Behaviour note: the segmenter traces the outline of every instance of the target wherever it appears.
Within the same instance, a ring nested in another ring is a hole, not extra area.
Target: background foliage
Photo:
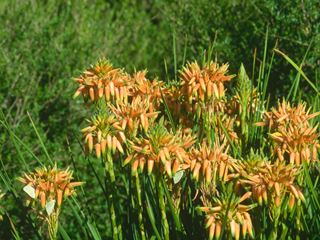
[[[172,79],[184,60],[201,60],[206,49],[212,49],[213,55],[220,62],[230,62],[231,73],[236,73],[243,62],[247,70],[253,67],[253,56],[256,50],[257,62],[264,62],[264,40],[268,30],[268,49],[266,58],[270,59],[274,45],[286,53],[297,63],[301,63],[306,54],[303,69],[309,78],[319,82],[320,50],[320,3],[314,0],[270,1],[225,1],[192,0],[186,1],[148,0],[101,1],[68,1],[60,0],[38,1],[16,1],[2,0],[0,5],[0,105],[6,120],[18,136],[27,146],[18,152],[4,127],[0,127],[0,160],[10,176],[14,178],[26,170],[21,165],[21,155],[32,169],[37,163],[32,155],[28,154],[28,148],[41,159],[45,157],[26,111],[28,111],[51,156],[58,161],[60,166],[67,166],[71,165],[82,173],[81,179],[87,182],[85,189],[91,190],[80,194],[79,200],[90,207],[84,210],[90,212],[87,216],[95,220],[97,227],[104,236],[108,234],[102,213],[106,211],[97,202],[104,200],[98,197],[100,191],[92,172],[92,167],[84,158],[78,141],[79,135],[79,127],[84,118],[84,109],[78,109],[81,105],[71,98],[76,87],[71,77],[79,75],[82,70],[101,57],[106,56],[117,66],[125,67],[126,71],[148,68],[150,78],[157,75],[162,79]],[[275,55],[268,88],[273,97],[285,96],[297,73],[281,56]],[[71,236],[83,236],[77,229],[77,219],[72,218],[72,211],[66,210],[66,221],[63,225]],[[308,85],[302,82],[298,93],[302,99],[311,102],[313,93]],[[6,198],[9,213],[16,216],[23,215],[10,198]],[[14,221],[22,232],[31,231],[26,221],[21,216]],[[10,233],[2,231],[11,223],[6,219],[0,225],[0,238],[8,237]],[[95,166],[99,173],[99,163],[92,162]]]

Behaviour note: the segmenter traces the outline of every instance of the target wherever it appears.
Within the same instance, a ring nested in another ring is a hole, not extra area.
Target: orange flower
[[[128,130],[129,133],[134,136],[136,135],[138,129],[142,129],[147,132],[151,121],[152,123],[158,115],[158,112],[154,112],[150,102],[146,99],[145,99],[140,96],[136,96],[138,97],[133,98],[132,102],[125,104],[121,103],[116,105],[117,106],[111,105],[109,106],[111,110],[115,115],[118,120],[120,125],[123,130]]]
[[[210,99],[215,98],[220,98],[225,95],[224,82],[231,80],[233,76],[227,76],[226,74],[228,70],[228,64],[225,64],[220,67],[217,63],[211,62],[205,66],[202,70],[196,61],[192,63],[188,63],[186,67],[180,72],[183,89],[183,91],[186,96],[190,105],[195,100],[204,102]]]
[[[134,98],[137,96],[144,98],[149,102],[150,106],[150,111],[157,111],[155,110],[159,107],[161,100],[162,102],[162,98],[161,91],[163,95],[165,95],[167,91],[163,86],[163,82],[159,81],[155,78],[152,82],[146,78],[146,75],[147,71],[139,71],[135,73],[134,73],[132,77],[131,76],[132,87],[130,90],[130,95]]]
[[[123,154],[124,152],[122,144],[126,141],[126,137],[125,137],[123,129],[119,122],[114,115],[106,113],[107,114],[101,114],[97,116],[92,118],[89,122],[91,125],[81,130],[83,132],[86,145],[87,152],[91,153],[94,147],[95,151],[97,157],[99,158],[107,152],[105,151],[110,151],[114,153],[118,151]]]
[[[260,122],[256,124],[262,126],[263,126],[267,125],[270,129],[275,130],[280,126],[284,126],[289,125],[293,126],[296,125],[300,125],[309,126],[309,120],[319,115],[320,113],[320,112],[312,113],[314,114],[309,114],[309,113],[311,109],[306,110],[306,105],[301,103],[296,106],[297,107],[291,107],[289,102],[284,101],[283,99],[282,103],[278,103],[278,108],[272,108],[270,112],[265,112],[264,117],[264,122]]]
[[[204,141],[200,148],[192,148],[189,154],[189,160],[187,164],[186,164],[191,171],[195,180],[204,179],[207,183],[211,183],[212,177],[218,175],[218,177],[224,181],[228,181],[236,176],[237,168],[236,160],[231,158],[227,153],[229,148],[224,146],[225,145],[219,146],[216,142],[213,147],[209,147]]]
[[[242,197],[238,197],[232,194],[232,198],[226,194],[222,193],[218,197],[214,197],[203,192],[204,195],[202,197],[203,206],[198,209],[203,212],[204,212],[206,216],[205,227],[208,228],[209,234],[209,239],[213,239],[213,237],[220,238],[221,230],[224,219],[227,215],[226,222],[226,230],[230,231],[231,235],[236,239],[240,238],[241,232],[244,239],[248,233],[253,239],[253,228],[252,221],[250,215],[248,211],[255,207],[255,204],[249,205],[243,205],[242,202],[251,197],[251,192],[245,193]]]
[[[101,60],[95,65],[83,72],[83,73],[80,77],[75,79],[78,84],[79,82],[79,87],[74,95],[75,98],[81,94],[86,98],[88,98],[92,101],[96,101],[104,96],[107,101],[115,102],[119,102],[126,101],[127,99],[130,87],[130,77],[122,71],[118,69],[113,68],[109,62],[105,60]]]
[[[274,151],[280,160],[289,162],[293,164],[299,165],[303,162],[317,161],[317,152],[320,147],[318,139],[319,135],[317,132],[318,126],[317,124],[314,128],[309,121],[311,119],[320,114],[320,112],[309,114],[310,110],[306,111],[306,104],[300,104],[296,107],[291,107],[290,104],[283,101],[276,110],[274,107],[271,112],[265,112],[265,121],[257,123],[258,126],[268,125],[270,129],[270,136],[274,143]]]
[[[19,178],[19,181],[25,184],[24,190],[28,193],[29,197],[34,200],[39,200],[42,208],[46,207],[46,203],[54,199],[56,203],[56,208],[60,207],[63,201],[63,199],[71,195],[75,192],[74,188],[83,184],[82,182],[72,182],[72,172],[68,169],[64,170],[60,170],[55,166],[49,169],[45,168],[40,168],[29,174],[24,174],[24,176]]]
[[[271,164],[268,162],[260,162],[260,166],[256,166],[255,168],[249,168],[247,163],[245,162],[243,167],[244,171],[242,174],[244,178],[239,181],[245,185],[249,185],[253,194],[254,198],[258,200],[259,204],[261,205],[263,201],[267,204],[269,202],[277,207],[279,207],[285,197],[289,197],[290,201],[289,207],[292,208],[295,202],[295,198],[298,202],[304,201],[304,197],[300,189],[294,184],[295,178],[299,171],[293,166],[286,165],[280,161],[275,162],[277,163]]]
[[[178,170],[183,168],[183,164],[188,156],[186,153],[186,149],[192,145],[194,141],[190,134],[186,134],[181,131],[175,134],[169,133],[164,126],[160,125],[154,125],[147,134],[147,138],[143,138],[141,139],[135,138],[134,141],[129,141],[130,145],[130,149],[131,153],[124,162],[124,166],[125,165],[131,162],[132,166],[131,167],[134,174],[139,166],[142,172],[146,163],[148,172],[149,174],[156,168],[159,174],[164,172],[170,177],[178,171]]]

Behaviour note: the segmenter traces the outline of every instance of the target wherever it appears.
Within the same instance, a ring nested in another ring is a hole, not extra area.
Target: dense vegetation
[[[130,76],[137,70],[148,69],[147,79],[157,78],[165,82],[165,87],[171,89],[179,86],[180,70],[189,62],[196,60],[202,68],[212,59],[220,63],[230,62],[229,73],[238,74],[242,62],[246,68],[241,70],[242,79],[250,79],[252,89],[257,88],[256,98],[261,102],[256,112],[245,119],[233,130],[239,134],[241,155],[232,146],[230,154],[237,159],[246,159],[265,156],[274,163],[276,156],[271,153],[271,142],[263,143],[268,136],[266,130],[261,131],[254,123],[263,121],[263,113],[270,110],[283,96],[293,107],[304,101],[312,114],[320,110],[319,96],[320,18],[318,1],[292,1],[286,2],[272,1],[217,1],[213,3],[207,0],[193,1],[71,1],[54,0],[48,1],[0,1],[1,40],[0,65],[0,102],[1,106],[0,145],[1,174],[0,185],[0,213],[4,219],[0,223],[0,238],[42,239],[43,229],[38,228],[41,224],[29,207],[25,206],[26,194],[17,178],[43,164],[48,166],[55,161],[59,168],[71,167],[75,179],[86,183],[77,189],[78,195],[65,203],[60,220],[59,236],[65,239],[87,239],[112,237],[113,229],[109,217],[103,185],[105,170],[94,156],[87,158],[84,152],[81,128],[88,124],[83,120],[95,114],[89,104],[84,104],[81,98],[71,99],[78,86],[71,77],[78,77],[83,71],[103,57],[108,57],[115,67],[123,67]],[[319,169],[317,160],[309,169],[300,170],[299,184],[308,202],[303,206],[298,219],[302,222],[302,227],[292,227],[289,218],[280,220],[279,233],[294,236],[312,236],[320,231],[319,204],[317,200],[319,192],[318,181]],[[165,119],[163,124],[171,131],[173,121],[176,128],[183,126],[183,114],[171,117],[165,103],[161,100],[160,113]],[[198,219],[194,231],[182,233],[189,237],[207,236],[201,213],[191,212]],[[226,100],[244,93],[239,84],[240,74],[226,85],[227,91]],[[265,211],[259,231],[261,239],[275,233],[273,229],[263,228],[268,220],[267,206],[256,208]],[[130,223],[127,218],[123,226],[127,229],[126,236],[139,236],[139,222]],[[122,180],[117,194],[122,205],[125,201],[127,181]],[[199,141],[207,137],[200,134],[202,127],[190,124]],[[171,218],[171,210],[167,210],[171,230],[177,227],[175,218]],[[131,178],[128,166],[125,174],[119,170],[117,177]],[[146,233],[148,237],[154,234],[152,226],[146,222]],[[315,116],[310,124],[319,132],[315,124],[320,117]],[[190,213],[182,212],[181,219],[190,218]],[[184,221],[186,229],[194,223]],[[129,212],[122,209],[121,218]],[[196,184],[191,186],[193,192],[197,188]],[[273,51],[274,47],[282,52]],[[191,211],[197,211],[195,205]],[[191,119],[197,123],[201,120]],[[245,131],[243,123],[249,130]],[[251,153],[251,147],[256,151]]]

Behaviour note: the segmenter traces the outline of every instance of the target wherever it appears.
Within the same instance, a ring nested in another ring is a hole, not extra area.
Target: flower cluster
[[[134,73],[132,77],[131,76],[132,82],[131,80],[132,85],[131,86],[131,95],[133,99],[137,96],[139,96],[145,98],[150,104],[151,111],[155,111],[159,106],[161,101],[162,101],[162,94],[166,94],[167,92],[166,88],[164,88],[164,83],[155,79],[153,81],[149,81],[146,77],[146,75],[147,71],[139,71],[135,73]]]
[[[228,69],[228,65],[226,64],[219,66],[216,62],[211,62],[205,65],[203,69],[201,69],[197,62],[187,64],[181,72],[181,76],[183,91],[187,98],[189,104],[192,104],[195,100],[198,101],[199,99],[203,102],[210,99],[215,98],[220,98],[225,95],[225,91],[224,82],[231,80],[233,76],[229,76],[225,75]]]
[[[148,99],[144,99],[139,95],[134,98],[131,102],[126,104],[122,103],[115,106],[110,104],[110,109],[115,115],[123,131],[126,131],[127,134],[135,136],[137,133],[140,127],[147,132],[151,121],[152,123],[158,115],[158,112],[154,111],[153,104],[150,104],[150,101]]]
[[[24,174],[24,176],[19,178],[19,181],[25,185],[24,190],[29,196],[33,200],[39,200],[42,208],[44,208],[49,201],[55,200],[57,208],[61,206],[63,199],[71,195],[75,192],[74,188],[83,184],[82,182],[72,182],[72,173],[69,169],[61,170],[55,166],[52,168],[38,168],[33,172],[29,174]]]
[[[242,175],[243,178],[238,181],[245,186],[249,186],[253,194],[253,197],[257,200],[260,205],[262,205],[263,201],[267,204],[269,201],[277,207],[279,207],[284,199],[288,196],[290,200],[289,201],[289,208],[292,209],[297,199],[299,204],[301,200],[304,201],[304,197],[300,189],[295,183],[295,179],[299,171],[294,166],[286,165],[284,162],[278,161],[273,164],[267,161],[254,162],[253,164],[249,162],[244,163]],[[257,165],[254,167],[251,165]]]
[[[209,184],[212,180],[212,175],[217,176],[224,181],[227,181],[235,177],[237,169],[237,165],[236,160],[232,158],[227,154],[229,147],[219,146],[216,142],[213,147],[209,147],[207,143],[203,142],[203,144],[198,148],[193,147],[190,152],[189,155],[188,167],[189,167],[195,180],[204,179]]]
[[[79,96],[81,93],[84,98],[88,98],[92,101],[96,101],[104,96],[107,101],[120,102],[127,100],[129,90],[128,88],[130,80],[130,77],[125,74],[124,72],[119,69],[115,69],[108,61],[102,60],[100,62],[83,72],[83,73],[80,77],[75,79],[79,86],[74,96],[75,97]]]
[[[232,196],[231,198],[226,194],[222,193],[220,196],[214,197],[203,195],[202,200],[204,206],[198,209],[206,214],[206,222],[205,227],[209,229],[209,239],[213,239],[213,237],[220,238],[222,226],[225,220],[226,228],[230,231],[232,236],[236,239],[240,238],[241,231],[244,239],[248,233],[253,239],[253,226],[250,214],[247,212],[256,206],[254,204],[248,205],[241,204],[242,202],[250,198],[252,192],[246,192],[242,197]]]
[[[300,104],[296,107],[291,107],[289,103],[283,101],[277,108],[273,108],[270,112],[265,112],[265,121],[257,123],[258,126],[268,126],[270,130],[270,135],[275,145],[274,150],[280,160],[289,162],[293,164],[299,165],[303,162],[317,161],[317,152],[320,147],[318,139],[319,137],[319,133],[317,133],[318,125],[313,127],[309,120],[310,120],[320,114],[320,112],[309,114],[310,110],[306,111],[306,104]]]
[[[123,147],[122,145],[126,140],[123,127],[115,117],[114,115],[102,114],[92,118],[89,122],[91,125],[81,130],[83,131],[84,137],[86,145],[87,152],[91,153],[94,147],[95,151],[97,157],[99,158],[103,155],[105,155],[106,151],[111,151],[114,153],[117,151],[124,153]]]
[[[303,103],[294,108],[284,101],[269,112],[265,112],[263,122],[256,123],[257,126],[267,126],[271,137],[273,154],[267,160],[257,156],[240,160],[232,157],[235,149],[239,149],[238,155],[246,154],[249,128],[252,123],[252,114],[264,110],[260,94],[252,85],[244,70],[240,71],[239,86],[231,96],[226,95],[226,83],[232,79],[233,75],[227,75],[228,69],[227,63],[221,66],[214,62],[207,63],[202,68],[195,62],[187,64],[180,72],[179,83],[166,84],[156,79],[151,81],[146,78],[147,71],[138,71],[131,75],[122,70],[113,68],[111,64],[103,60],[95,66],[85,71],[77,80],[80,85],[75,95],[81,94],[86,98],[91,99],[98,113],[89,121],[89,126],[83,129],[86,148],[89,153],[94,149],[97,157],[113,156],[108,161],[120,160],[115,166],[121,168],[130,164],[132,175],[136,177],[137,198],[140,206],[139,220],[142,225],[141,192],[138,179],[146,172],[150,175],[154,174],[157,184],[167,184],[175,208],[188,205],[179,182],[182,177],[188,178],[183,184],[191,184],[195,191],[194,204],[203,203],[199,208],[206,215],[206,226],[209,230],[209,239],[220,237],[223,222],[226,221],[226,229],[236,239],[249,235],[252,239],[254,230],[249,211],[258,204],[274,209],[287,202],[290,209],[304,201],[303,191],[297,184],[297,177],[300,173],[297,166],[304,162],[316,161],[319,146],[317,128],[309,121],[320,113],[310,114]],[[165,202],[162,195],[159,201],[162,221],[166,221],[165,216]],[[115,181],[113,165],[107,169],[113,182]],[[233,186],[231,195],[225,192],[225,186]],[[160,187],[156,193],[162,194]],[[249,204],[244,206],[243,201]]]
[[[140,139],[136,137],[134,141],[130,141],[130,148],[132,152],[126,159],[124,164],[132,163],[132,172],[136,171],[138,166],[142,172],[146,163],[149,175],[155,168],[158,173],[164,172],[170,177],[176,173],[180,169],[185,169],[184,163],[188,161],[188,155],[185,151],[193,144],[194,140],[189,134],[184,134],[183,132],[179,132],[175,134],[169,132],[164,126],[160,125],[155,125],[147,134],[147,138]]]

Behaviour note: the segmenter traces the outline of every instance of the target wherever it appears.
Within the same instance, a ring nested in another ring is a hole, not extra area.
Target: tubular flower
[[[303,162],[311,163],[310,161],[317,161],[317,152],[320,147],[319,140],[318,142],[319,135],[317,132],[318,126],[314,127],[314,128],[301,125],[299,126],[287,126],[289,127],[279,126],[278,131],[271,134],[270,135],[275,144],[274,150],[280,160],[283,161],[286,159],[290,161],[291,164],[295,164],[299,166]]]
[[[88,98],[92,101],[96,101],[104,96],[106,101],[117,102],[127,101],[127,99],[130,87],[130,77],[119,69],[115,69],[109,62],[105,60],[101,60],[95,65],[83,72],[83,73],[79,78],[74,79],[79,84],[79,88],[75,91],[74,98],[82,94],[84,98]]]
[[[233,238],[239,239],[241,234],[244,239],[248,233],[251,238],[253,238],[253,228],[252,221],[250,215],[248,211],[255,207],[255,204],[248,205],[240,204],[251,196],[251,192],[246,192],[242,197],[232,196],[230,202],[230,197],[226,194],[221,194],[221,196],[216,197],[208,196],[207,197],[205,193],[201,198],[204,206],[200,207],[199,206],[199,210],[205,213],[205,227],[208,228],[209,234],[209,239],[213,239],[214,237],[219,240],[220,236],[223,222],[227,215],[225,229],[230,232]]]
[[[320,147],[318,139],[319,135],[317,132],[318,126],[317,124],[314,128],[309,121],[311,119],[320,114],[320,112],[309,114],[310,110],[306,111],[306,105],[300,104],[296,107],[291,107],[290,104],[284,101],[279,105],[278,109],[274,109],[270,112],[265,113],[265,121],[257,123],[258,126],[268,125],[270,129],[270,136],[274,143],[275,144],[274,151],[278,156],[279,160],[283,161],[287,161],[293,164],[299,165],[303,162],[317,161],[317,152]]]
[[[190,169],[194,178],[198,181],[200,177],[200,179],[205,179],[206,183],[210,183],[213,176],[214,180],[217,176],[224,181],[227,181],[235,177],[238,170],[237,165],[235,160],[230,157],[227,153],[229,148],[224,146],[225,145],[219,146],[216,142],[212,148],[208,146],[204,141],[198,150],[197,148],[191,148],[189,155],[189,160],[187,165]]]
[[[166,90],[163,86],[163,82],[159,81],[155,79],[153,81],[149,81],[146,77],[146,75],[147,71],[137,71],[131,78],[132,83],[132,87],[130,90],[130,94],[134,99],[137,95],[138,96],[145,98],[149,101],[150,105],[150,110],[153,111],[159,107],[162,98],[161,91],[165,95],[167,91]]]
[[[291,107],[290,104],[285,101],[282,101],[284,102],[278,104],[278,108],[272,108],[270,112],[265,112],[264,117],[264,122],[260,122],[256,125],[263,126],[267,125],[270,129],[275,130],[280,126],[287,126],[302,125],[309,126],[309,120],[319,115],[320,113],[320,112],[312,113],[314,114],[309,114],[309,113],[311,109],[310,107],[306,112],[306,105],[304,104],[300,104],[299,103],[297,107]]]
[[[115,115],[118,120],[122,130],[124,131],[126,130],[134,136],[136,135],[138,129],[144,129],[144,131],[148,131],[149,126],[151,121],[152,123],[158,115],[158,112],[154,112],[149,101],[145,99],[140,96],[138,96],[133,99],[131,103],[125,104],[121,103],[116,105],[117,106],[111,105],[109,106],[111,110]]]
[[[301,200],[304,201],[304,197],[300,189],[294,184],[295,178],[297,174],[297,169],[292,166],[287,165],[280,161],[275,162],[277,163],[271,164],[267,162],[258,167],[254,168],[252,172],[246,173],[243,174],[244,179],[239,180],[242,184],[250,186],[254,197],[259,203],[261,205],[263,202],[268,203],[271,199],[271,204],[279,207],[285,197],[289,196],[289,208],[292,209],[297,199],[299,204]]]
[[[180,123],[184,126],[192,127],[192,120],[188,118],[187,113],[187,111],[184,106],[184,97],[181,91],[181,90],[180,86],[172,85],[170,86],[169,86],[167,90],[167,94],[165,96],[166,102],[169,108],[171,113],[176,121]]]
[[[183,165],[188,157],[186,150],[193,144],[194,140],[188,133],[179,132],[175,134],[175,135],[167,131],[165,127],[161,125],[155,125],[147,134],[147,138],[137,139],[136,137],[134,141],[130,141],[130,146],[131,154],[124,160],[124,165],[131,163],[132,172],[136,173],[138,166],[142,172],[146,163],[147,165],[147,170],[149,174],[155,169],[159,173],[166,173],[170,177],[176,173],[179,169],[183,169]]]
[[[180,73],[182,83],[183,91],[187,98],[188,103],[191,104],[195,101],[207,102],[209,100],[213,98],[222,98],[225,94],[224,82],[231,80],[233,76],[227,76],[226,74],[228,70],[228,64],[224,64],[220,67],[216,62],[210,62],[209,64],[205,65],[203,69],[201,69],[197,62],[187,64]]]
[[[29,174],[24,174],[24,176],[17,179],[24,184],[25,184],[24,191],[28,193],[29,197],[35,200],[39,200],[42,208],[46,207],[46,203],[53,201],[57,204],[53,205],[57,208],[60,207],[64,199],[65,198],[72,195],[75,191],[74,188],[83,184],[82,182],[72,182],[72,173],[69,169],[63,170],[58,169],[55,165],[54,167],[49,169],[45,168],[38,168],[33,172]]]
[[[116,119],[114,115],[110,114],[103,114],[98,116],[94,117],[89,121],[90,124],[91,125],[81,130],[83,132],[86,145],[86,149],[88,153],[92,152],[93,148],[95,148],[96,157],[100,158],[102,154],[105,155],[107,151],[114,153],[118,151],[123,154],[124,152],[122,144],[127,140],[125,136],[124,131],[118,120]]]

